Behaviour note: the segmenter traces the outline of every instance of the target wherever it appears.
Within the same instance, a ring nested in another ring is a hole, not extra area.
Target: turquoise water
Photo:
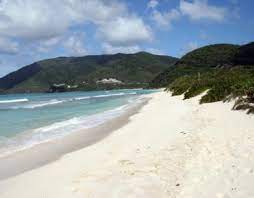
[[[133,89],[131,90],[96,91],[90,92],[75,92],[48,94],[44,93],[36,94],[20,94],[0,95],[0,155],[11,150],[17,150],[32,146],[36,144],[56,138],[62,137],[70,133],[77,131],[82,128],[91,128],[107,121],[108,120],[120,115],[129,108],[128,107],[140,101],[140,98],[145,94],[153,92],[155,90],[143,90]]]

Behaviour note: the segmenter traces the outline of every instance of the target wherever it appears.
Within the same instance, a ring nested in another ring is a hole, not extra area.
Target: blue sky
[[[254,41],[254,16],[253,12],[254,4],[253,0],[134,0],[47,0],[2,0],[0,3],[0,77],[23,66],[39,60],[61,56],[81,56],[91,54],[111,54],[120,52],[127,53],[133,53],[139,51],[146,51],[157,54],[165,54],[173,56],[180,57],[189,51],[204,45],[216,43],[227,43],[242,44]]]

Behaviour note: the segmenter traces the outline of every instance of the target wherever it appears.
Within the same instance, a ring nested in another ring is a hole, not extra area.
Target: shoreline
[[[0,157],[1,162],[0,165],[0,181],[4,180],[9,178],[40,167],[59,159],[64,155],[81,149],[89,146],[95,144],[115,131],[128,123],[131,116],[139,112],[142,107],[149,102],[150,99],[149,94],[144,97],[142,102],[134,105],[121,115],[114,118],[96,126],[91,128],[80,130],[57,139],[54,139],[48,142],[40,143],[31,147],[12,153],[6,156]]]
[[[200,96],[183,101],[183,96],[172,96],[168,93],[160,92],[149,95],[152,99],[137,112],[128,118],[128,123],[114,130],[110,135],[91,145],[67,154],[52,162],[10,178],[0,181],[0,198],[29,198],[42,197],[53,198],[61,196],[61,198],[77,198],[90,197],[94,198],[109,197],[114,197],[179,198],[195,197],[218,198],[232,197],[237,198],[254,198],[253,186],[254,180],[254,131],[253,126],[254,116],[238,111],[232,111],[232,102],[225,103],[219,102],[199,105]],[[26,188],[32,186],[32,190]]]

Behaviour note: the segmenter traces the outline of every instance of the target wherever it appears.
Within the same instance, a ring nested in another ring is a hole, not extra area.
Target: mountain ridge
[[[227,68],[229,69],[235,67],[250,65],[249,63],[254,64],[254,43],[250,43],[245,45],[223,44],[215,44],[202,47],[194,50],[188,53],[181,58],[173,65],[162,72],[151,81],[150,86],[154,88],[165,87],[179,77],[186,75],[191,75],[215,70],[221,68]]]
[[[183,95],[184,100],[204,93],[199,102],[202,103],[208,103],[222,101],[231,101],[233,98],[235,102],[232,108],[234,110],[242,110],[249,114],[254,114],[254,42],[242,46],[225,44],[219,45],[212,45],[203,47],[193,51],[182,57],[179,61],[157,76],[150,84],[153,87],[166,87],[166,90],[171,92],[173,96],[176,95]]]
[[[137,87],[145,87],[154,77],[165,69],[170,65],[175,63],[178,59],[174,57],[163,55],[156,55],[145,52],[139,52],[132,54],[127,54],[119,53],[111,55],[107,54],[103,55],[90,55],[79,57],[59,57],[51,59],[42,60],[28,65],[1,78],[0,79],[0,89],[1,89],[8,93],[27,92],[43,92],[48,91],[53,84],[79,85],[80,89],[88,90],[99,89],[108,89],[120,87],[122,88]],[[108,86],[97,85],[95,82],[104,78],[114,78],[123,82],[121,86]]]

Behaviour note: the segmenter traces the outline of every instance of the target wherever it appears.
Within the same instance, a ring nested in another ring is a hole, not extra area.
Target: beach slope
[[[150,95],[151,99],[140,111],[131,117],[129,122],[97,143],[82,149],[65,155],[58,160],[33,170],[25,172],[17,176],[0,181],[0,198],[36,198],[42,197],[53,198],[57,197],[66,198],[101,197],[141,197],[150,198],[187,197],[210,198],[237,197],[241,198],[254,197],[253,185],[254,181],[254,117],[238,111],[231,111],[232,103],[225,103],[219,102],[210,104],[198,105],[199,96],[188,100],[182,100],[182,96],[171,97],[169,93],[159,92]]]

